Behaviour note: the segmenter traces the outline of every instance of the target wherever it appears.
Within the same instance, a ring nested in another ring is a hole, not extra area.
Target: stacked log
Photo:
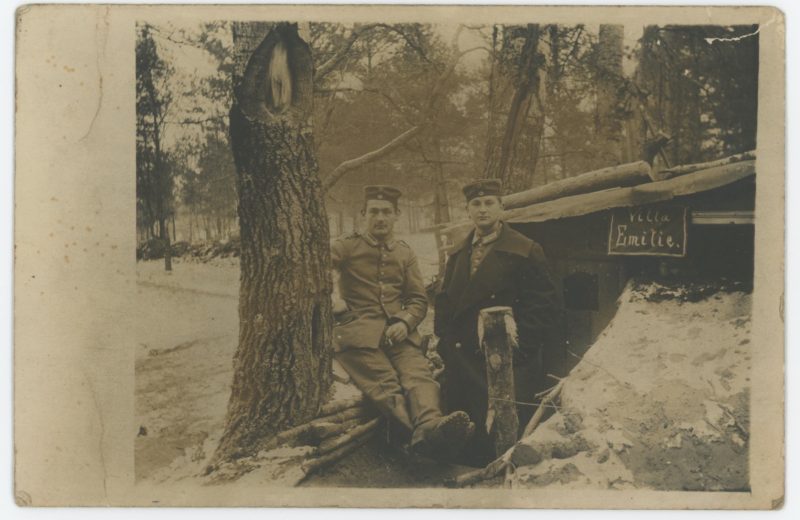
[[[319,469],[328,466],[346,456],[373,437],[382,421],[376,410],[367,403],[364,396],[352,399],[345,399],[331,402],[324,405],[315,419],[282,432],[273,437],[260,447],[259,452],[262,453],[284,447],[308,446],[312,448],[300,463],[304,478]]]
[[[645,160],[591,171],[575,176],[552,182],[538,187],[512,194],[503,197],[504,209],[512,209],[542,202],[553,200],[567,196],[592,192],[610,188],[630,186],[653,180],[651,167]]]
[[[756,159],[756,153],[754,150],[734,155],[717,160],[700,163],[681,165],[659,171],[655,173],[655,180],[663,180],[692,173],[694,172],[745,161],[751,161]]]
[[[653,169],[645,160],[591,171],[503,197],[504,211],[502,218],[507,220],[526,212],[543,208],[562,200],[568,201],[579,195],[597,194],[601,196],[613,193],[607,190],[618,188],[647,187],[653,182],[663,181],[701,171],[724,167],[733,167],[738,163],[744,164],[755,160],[756,151],[749,151],[720,159],[701,163],[681,165],[661,170]],[[468,219],[458,222],[444,223],[426,230],[435,231],[448,236],[450,246],[444,247],[447,249],[461,240],[473,225]],[[645,190],[641,194],[655,193]]]

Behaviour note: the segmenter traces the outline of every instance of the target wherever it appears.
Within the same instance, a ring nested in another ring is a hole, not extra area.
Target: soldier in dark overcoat
[[[349,374],[356,385],[410,440],[411,446],[423,454],[434,455],[445,447],[462,445],[472,433],[474,426],[462,410],[445,416],[442,412],[440,388],[420,347],[421,339],[416,327],[426,316],[428,303],[424,285],[415,254],[405,242],[395,239],[393,229],[398,213],[397,201],[401,191],[389,186],[367,186],[365,190],[365,205],[362,211],[366,221],[366,231],[337,240],[332,246],[332,265],[338,275],[339,299],[334,300],[334,342],[335,358]]]
[[[483,180],[464,186],[468,213],[475,227],[466,238],[451,249],[442,281],[437,291],[435,303],[435,333],[440,338],[439,351],[445,363],[443,390],[446,410],[464,410],[476,424],[475,435],[463,451],[460,461],[477,466],[483,465],[495,458],[492,434],[486,430],[488,395],[485,357],[479,345],[478,318],[481,309],[505,305],[512,309],[519,336],[519,346],[513,357],[516,400],[522,403],[533,403],[535,392],[544,387],[544,360],[553,357],[548,349],[558,348],[558,336],[561,313],[559,299],[541,246],[500,220],[502,212],[501,185],[498,180]],[[521,404],[517,407],[521,429],[526,425],[534,410],[533,406]]]

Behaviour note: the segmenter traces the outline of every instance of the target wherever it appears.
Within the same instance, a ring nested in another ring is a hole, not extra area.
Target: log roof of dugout
[[[532,223],[581,216],[614,208],[666,202],[675,198],[716,189],[755,175],[755,151],[741,154],[705,163],[683,165],[656,172],[650,171],[645,176],[641,175],[641,163],[633,163],[587,173],[561,181],[562,186],[557,186],[553,183],[504,196],[505,209],[502,220],[512,223]],[[611,177],[620,168],[628,168],[633,175],[628,175],[626,180],[615,179],[615,183],[624,185],[588,191],[582,190],[582,185],[603,186],[599,179]],[[470,226],[469,221],[463,221],[442,227],[442,233],[451,234]],[[556,198],[548,198],[549,194],[567,194]]]

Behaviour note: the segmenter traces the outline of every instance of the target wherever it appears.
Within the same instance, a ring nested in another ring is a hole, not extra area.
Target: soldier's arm
[[[416,256],[409,248],[409,255],[405,267],[403,293],[401,296],[403,305],[403,310],[391,317],[394,320],[399,320],[403,322],[407,325],[409,332],[413,331],[422,321],[425,317],[427,312],[428,302],[423,280]]]

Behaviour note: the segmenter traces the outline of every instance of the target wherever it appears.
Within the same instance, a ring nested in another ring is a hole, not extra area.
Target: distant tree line
[[[635,48],[625,48],[622,25],[603,25],[594,33],[582,25],[571,26],[538,24],[453,27],[449,34],[429,24],[344,24],[312,23],[306,29],[314,63],[314,143],[320,174],[337,232],[344,230],[344,222],[356,222],[361,191],[352,187],[372,183],[400,184],[419,215],[431,215],[434,224],[453,220],[453,204],[460,205],[459,185],[481,175],[502,179],[509,193],[606,166],[639,160],[644,144],[660,132],[671,136],[662,157],[671,164],[700,161],[755,148],[758,53],[758,34],[732,43],[726,39],[755,32],[755,26],[648,26]],[[237,205],[227,112],[230,107],[235,56],[230,22],[211,22],[190,30],[141,23],[137,30],[137,224],[140,240],[175,238],[175,218],[185,241],[224,241],[236,234]],[[179,79],[179,48],[197,49],[214,64],[214,73]],[[408,228],[419,229],[419,216],[409,217]],[[623,71],[625,61],[634,64],[633,70]]]

